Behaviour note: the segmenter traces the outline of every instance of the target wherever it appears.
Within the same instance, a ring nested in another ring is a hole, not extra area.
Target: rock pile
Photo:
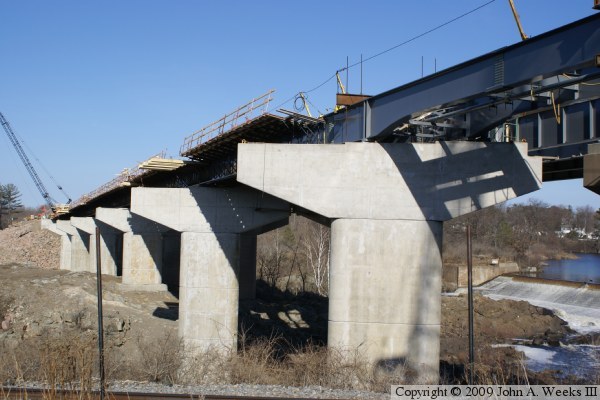
[[[21,264],[40,267],[46,269],[58,269],[60,261],[60,250],[61,240],[59,236],[46,230],[41,230],[41,225],[39,220],[33,220],[31,221],[25,221],[0,231],[0,265],[5,264]]]

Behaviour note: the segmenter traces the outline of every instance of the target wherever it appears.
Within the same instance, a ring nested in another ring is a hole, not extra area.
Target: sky
[[[317,1],[287,2],[283,1],[113,0],[98,2],[76,0],[0,0],[0,110],[25,144],[25,149],[51,195],[59,202],[67,201],[53,181],[60,183],[73,200],[114,178],[119,172],[165,150],[169,156],[177,157],[185,137],[266,91],[275,89],[274,108],[299,93],[319,86],[342,67],[381,52],[482,5],[482,9],[363,64],[362,85],[364,94],[378,94],[421,77],[421,60],[426,75],[446,68],[521,40],[507,0],[489,0]],[[532,37],[594,13],[591,0],[515,0],[526,34]],[[16,183],[26,206],[37,206],[44,202],[3,131],[0,135],[0,184]],[[600,207],[600,197],[582,187],[581,179],[544,184],[543,189],[519,201],[533,197],[549,204]],[[314,112],[329,112],[335,103],[336,83],[332,80],[307,95]],[[348,92],[359,92],[361,86],[359,66],[349,70]],[[293,110],[293,101],[281,106]]]

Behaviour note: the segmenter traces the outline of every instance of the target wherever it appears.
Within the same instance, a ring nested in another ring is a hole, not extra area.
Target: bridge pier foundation
[[[155,188],[133,188],[131,195],[131,212],[175,230],[181,233],[179,308],[179,334],[189,352],[211,348],[236,351],[237,345],[239,297],[254,297],[256,268],[256,235],[287,224],[289,212],[288,204],[248,188],[236,187],[232,188],[195,188],[177,189]]]
[[[437,142],[433,143],[348,143],[340,145],[299,145],[247,143],[238,145],[237,181],[331,220],[330,288],[328,334],[328,346],[363,353],[376,369],[383,372],[406,373],[407,383],[434,383],[438,381],[441,292],[441,270],[442,222],[510,199],[538,189],[541,185],[542,168],[541,159],[528,157],[526,143]]]

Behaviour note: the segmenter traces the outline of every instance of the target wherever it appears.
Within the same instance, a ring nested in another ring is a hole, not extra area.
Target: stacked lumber
[[[138,168],[141,169],[160,171],[172,171],[186,164],[186,162],[182,160],[176,159],[170,159],[158,157],[153,157],[139,164]]]

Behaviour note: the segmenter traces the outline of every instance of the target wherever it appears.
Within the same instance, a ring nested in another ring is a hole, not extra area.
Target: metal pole
[[[346,70],[346,93],[349,93],[349,88],[348,90],[349,82],[349,58],[347,55]]]
[[[473,297],[472,274],[472,255],[471,232],[471,226],[467,224],[467,256],[468,278],[468,312],[469,334],[469,362],[470,366],[469,371],[469,385],[473,385],[474,367],[474,360],[475,356],[474,349],[474,316]]]
[[[100,231],[98,227],[96,227],[96,255],[97,289],[98,317],[98,335],[99,357],[100,383],[100,400],[104,400],[105,392],[105,380],[104,357],[103,328],[102,292],[101,263],[101,256]]]
[[[361,53],[360,64],[360,93],[362,96],[363,92],[363,56]]]

